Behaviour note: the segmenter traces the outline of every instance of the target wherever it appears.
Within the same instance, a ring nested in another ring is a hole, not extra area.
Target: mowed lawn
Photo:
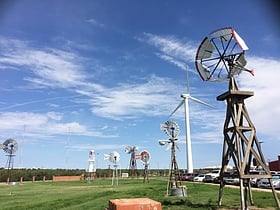
[[[187,188],[187,197],[181,197],[166,196],[167,181],[160,178],[152,178],[149,183],[144,184],[142,178],[135,179],[119,179],[118,186],[111,186],[111,179],[100,179],[89,182],[84,181],[60,182],[53,182],[49,181],[43,182],[27,182],[22,184],[10,185],[0,183],[0,209],[12,209],[27,210],[60,209],[79,210],[92,209],[103,210],[107,208],[109,199],[126,198],[149,198],[161,202],[164,209],[178,210],[193,209],[197,210],[202,209],[217,209],[217,202],[219,187],[218,185],[211,185],[202,183],[184,182]],[[223,194],[223,204],[222,209],[238,208],[240,206],[239,189],[225,187]],[[255,207],[266,209],[275,209],[275,202],[271,192],[253,192],[253,195],[255,203]]]

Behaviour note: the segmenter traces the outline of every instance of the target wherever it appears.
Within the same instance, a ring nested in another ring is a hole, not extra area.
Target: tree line
[[[4,168],[0,168],[0,182],[6,182],[9,176],[9,181],[12,182],[17,182],[21,180],[22,178],[22,181],[34,181],[52,180],[53,176],[81,176],[85,178],[89,176],[89,174],[83,169],[24,169],[26,168],[18,169],[13,169],[10,171]],[[107,178],[112,177],[113,171],[112,169],[97,169],[93,176],[96,178]],[[133,173],[127,169],[118,169],[118,173],[120,177],[122,173],[128,173],[130,177],[131,176],[135,176],[139,177],[144,176],[144,170],[142,169],[138,169]],[[149,175],[152,176],[167,176],[168,174],[168,169],[150,169],[149,171]]]
[[[80,175],[85,172],[83,171],[85,170],[75,169],[48,169],[12,169],[9,174],[9,170],[2,168],[0,168],[0,182],[6,182],[9,176],[9,181],[12,182],[12,181],[16,182],[23,178],[23,181],[30,181],[34,180],[34,179],[38,181],[47,180],[52,180],[53,175],[54,176],[76,176]]]
[[[9,182],[17,182],[21,180],[24,181],[43,181],[52,180],[53,176],[80,176],[85,179],[90,176],[96,178],[108,178],[112,177],[113,173],[113,169],[107,168],[109,169],[97,169],[94,174],[88,174],[85,169],[42,169],[38,168],[34,169],[34,168],[30,169],[26,168],[17,169],[13,169],[9,171],[5,168],[0,168],[0,182],[7,182],[9,176]],[[120,176],[124,173],[128,173],[130,177],[144,177],[144,169],[135,169],[135,172],[128,169],[118,169],[118,175]],[[148,172],[149,176],[168,176],[169,173],[169,169],[149,169]],[[195,173],[203,173],[206,171],[202,169],[198,169]],[[186,173],[186,170],[180,170],[180,174]]]

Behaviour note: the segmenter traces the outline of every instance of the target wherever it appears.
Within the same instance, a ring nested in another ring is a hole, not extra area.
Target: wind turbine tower
[[[191,95],[187,94],[182,94],[181,97],[182,97],[184,102],[185,116],[185,122],[186,140],[186,144],[187,162],[187,167],[188,173],[193,173],[193,168],[192,151],[191,139],[190,132],[190,128],[189,124],[190,120],[189,119],[189,110],[188,97]]]

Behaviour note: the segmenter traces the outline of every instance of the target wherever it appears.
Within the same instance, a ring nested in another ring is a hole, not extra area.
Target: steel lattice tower
[[[132,176],[137,176],[137,165],[135,155],[136,155],[135,152],[137,150],[133,150],[131,153],[130,163],[129,166],[129,175]]]
[[[144,176],[143,183],[149,183],[149,172],[148,168],[149,164],[144,164],[144,175],[143,173]]]
[[[169,189],[174,188],[180,188],[178,187],[182,186],[180,178],[179,169],[176,159],[175,147],[175,143],[174,140],[171,140],[171,166],[169,176]]]

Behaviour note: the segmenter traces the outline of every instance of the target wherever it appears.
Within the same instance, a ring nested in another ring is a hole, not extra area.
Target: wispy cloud
[[[275,59],[252,56],[247,58],[248,61],[247,68],[251,68],[255,69],[255,78],[245,72],[236,79],[240,82],[240,88],[242,89],[254,91],[255,95],[251,98],[245,101],[249,108],[249,112],[254,122],[259,127],[257,130],[261,133],[273,137],[278,136],[278,120],[280,117],[280,109],[278,105],[280,102],[280,97],[277,97],[279,90],[279,82],[280,72],[276,70],[280,67],[280,62]],[[191,42],[186,42],[172,37],[155,35],[147,33],[143,34],[145,35],[137,40],[145,42],[155,47],[155,51],[160,58],[182,69],[185,67],[185,63],[194,62],[194,57],[198,46],[196,46]],[[212,125],[220,125],[221,128],[224,120],[224,114],[225,110],[217,110],[213,112],[206,113],[202,116],[200,110],[196,113],[192,113],[191,116],[193,116],[192,122],[198,120],[203,121],[203,119],[211,119]],[[194,134],[194,138],[201,139],[206,139],[211,142],[218,142],[217,139],[221,136],[216,134],[221,131],[213,128],[213,132],[209,133],[209,132]]]
[[[251,115],[253,122],[255,122],[258,132],[274,138],[280,139],[278,136],[279,130],[279,126],[280,110],[279,106],[280,102],[279,91],[279,80],[280,74],[279,69],[280,63],[277,59],[256,57],[252,56],[253,57],[248,57],[248,67],[255,69],[255,76],[253,77],[249,74],[243,73],[239,78],[240,88],[244,90],[249,90],[254,92],[254,96],[246,100],[246,103],[248,107],[248,111]]]
[[[80,97],[80,95],[74,95],[70,96],[66,96],[54,97],[49,97],[42,99],[37,100],[27,101],[21,103],[17,103],[10,105],[6,105],[2,107],[0,107],[0,111],[10,110],[11,109],[24,106],[28,106],[29,105],[43,103],[53,101],[60,100],[58,101],[68,100]],[[57,108],[61,107],[57,104],[51,103],[48,103],[49,107]]]
[[[74,103],[85,103],[89,105],[93,115],[116,120],[131,119],[140,118],[144,116],[159,116],[168,115],[175,106],[174,101],[178,101],[179,91],[185,88],[178,84],[174,84],[174,82],[166,78],[161,78],[155,75],[147,76],[142,82],[117,84],[110,88],[97,83],[89,82],[87,73],[83,71],[82,58],[73,53],[63,51],[56,49],[36,49],[29,46],[27,42],[22,42],[18,40],[10,40],[0,39],[0,43],[4,46],[1,55],[0,61],[2,68],[10,68],[11,66],[18,69],[22,66],[27,67],[30,71],[29,77],[25,77],[25,81],[31,84],[35,84],[39,87],[47,87],[67,89],[83,97],[78,100],[73,100]],[[279,74],[276,70],[279,65],[278,61],[270,58],[248,57],[248,66],[254,68],[257,75],[253,78],[244,73],[238,77],[241,88],[253,90],[256,95],[247,101],[250,113],[257,126],[259,126],[259,131],[270,136],[278,135],[277,119],[280,115],[280,111],[277,105],[280,101],[277,97],[278,81],[277,79]],[[193,61],[196,48],[191,42],[187,42],[181,41],[172,37],[163,37],[146,33],[140,40],[155,47],[155,52],[160,58],[177,66],[183,69],[185,65]],[[67,130],[70,124],[77,130],[77,134],[93,136],[107,136],[102,133],[90,129],[76,122],[65,123],[51,119],[47,114],[37,115],[29,112],[28,117],[20,116],[21,119],[35,118],[33,127],[39,129],[48,128],[48,134],[55,134]],[[224,118],[224,114],[225,110],[211,111],[201,113],[201,109],[197,110],[193,109],[191,115],[192,119],[192,123],[202,126],[219,125],[218,129],[213,128],[211,133],[205,129],[205,134],[193,133],[198,142],[203,139],[214,143],[219,136],[220,131]],[[16,120],[12,113],[3,113],[1,117],[1,124],[5,127],[7,122]],[[13,125],[22,126],[26,122],[21,121]],[[206,119],[211,119],[212,123],[206,122]],[[50,127],[56,126],[56,130]],[[9,43],[10,48],[6,48]],[[52,120],[52,124],[47,123]],[[17,113],[23,115],[28,115],[26,114]]]
[[[109,150],[123,150],[124,147],[128,145],[120,144],[104,144],[100,143],[99,145],[98,143],[93,145],[91,144],[84,144],[74,145],[70,145],[67,147],[71,150],[80,151],[88,151],[93,148],[96,150],[94,151]],[[97,153],[96,155],[98,155]]]
[[[94,130],[88,127],[77,122],[63,122],[64,117],[62,113],[54,112],[41,113],[23,112],[7,112],[3,113],[0,113],[0,126],[2,127],[2,131],[1,136],[11,136],[18,135],[18,132],[22,132],[24,126],[26,129],[26,134],[24,135],[37,139],[35,138],[43,139],[47,137],[50,139],[56,135],[65,135],[70,130],[72,135],[98,137],[102,138],[111,137],[116,137],[116,135],[107,135],[101,132],[103,130]]]
[[[25,87],[36,89],[41,88],[65,89],[76,94],[69,98],[73,104],[70,105],[85,103],[90,106],[93,115],[117,120],[139,118],[146,116],[156,116],[165,115],[169,112],[173,99],[177,98],[177,91],[181,89],[178,84],[174,84],[170,79],[157,77],[156,75],[151,75],[141,80],[143,82],[137,83],[129,83],[117,84],[113,87],[109,88],[97,83],[91,82],[87,73],[83,71],[83,65],[79,61],[84,59],[73,53],[56,49],[32,47],[29,43],[17,40],[0,39],[2,43],[6,44],[7,49],[4,47],[0,52],[1,54],[0,61],[2,68],[11,68],[20,72],[23,68],[29,76],[23,78],[26,83]],[[71,127],[71,133],[74,135],[117,138],[117,134],[106,134],[106,130],[97,130],[86,126],[78,122],[66,122],[63,113],[63,107],[56,105],[52,105],[52,110],[57,110],[57,112],[43,112],[39,113],[31,112],[9,112],[9,110],[22,110],[26,106],[38,103],[49,102],[67,98],[63,95],[57,97],[40,99],[32,101],[25,101],[3,107],[1,110],[6,112],[2,112],[0,116],[0,124],[5,131],[2,135],[8,135],[12,132],[17,132],[22,130],[24,124],[29,131],[27,135],[34,137],[47,138],[64,133]],[[10,48],[7,47],[10,43]]]
[[[161,36],[149,33],[144,33],[144,36],[137,39],[140,41],[145,42],[155,47],[160,52],[156,53],[163,59],[170,62],[175,64],[184,69],[187,62],[193,62],[195,54],[196,54],[196,46],[190,41],[184,41],[174,38],[176,37],[170,36]]]
[[[108,88],[96,83],[89,82],[87,74],[83,70],[83,66],[79,61],[83,59],[75,54],[55,49],[35,49],[24,43],[19,44],[21,41],[13,41],[9,40],[9,42],[13,42],[15,47],[13,52],[8,54],[5,50],[1,52],[3,56],[0,61],[7,69],[10,65],[19,69],[23,66],[28,69],[32,74],[24,79],[35,88],[45,87],[67,89],[87,98],[77,100],[76,103],[85,103],[90,104],[92,113],[101,117],[114,119],[131,118],[136,118],[140,116],[151,116],[162,115],[169,107],[162,103],[168,96],[170,102],[172,97],[176,97],[177,93],[175,90],[182,89],[166,78],[160,78],[154,75],[149,76],[141,83],[134,83],[118,84],[114,87]],[[26,105],[34,102],[25,102],[5,107],[5,109]],[[41,99],[47,101],[52,99]]]
[[[2,68],[11,68],[9,67],[18,68],[23,67],[33,73],[33,77],[24,77],[25,80],[42,87],[57,87],[66,88],[75,86],[80,85],[80,82],[84,81],[85,77],[82,72],[81,67],[78,63],[74,63],[73,60],[76,62],[80,59],[75,54],[59,50],[50,49],[40,50],[35,49],[27,46],[21,45],[21,48],[15,48],[13,52],[2,51],[0,61]]]
[[[93,18],[91,18],[86,21],[94,26],[103,28],[106,26],[104,24],[100,22]]]
[[[92,107],[92,112],[96,115],[121,120],[127,118],[136,118],[146,116],[157,116],[161,115],[170,111],[170,101],[173,101],[177,97],[178,85],[173,84],[172,81],[166,78],[160,78],[154,75],[153,75],[147,79],[144,83],[130,84],[123,84],[118,86],[114,88],[108,89],[101,94],[94,96],[90,99]]]

